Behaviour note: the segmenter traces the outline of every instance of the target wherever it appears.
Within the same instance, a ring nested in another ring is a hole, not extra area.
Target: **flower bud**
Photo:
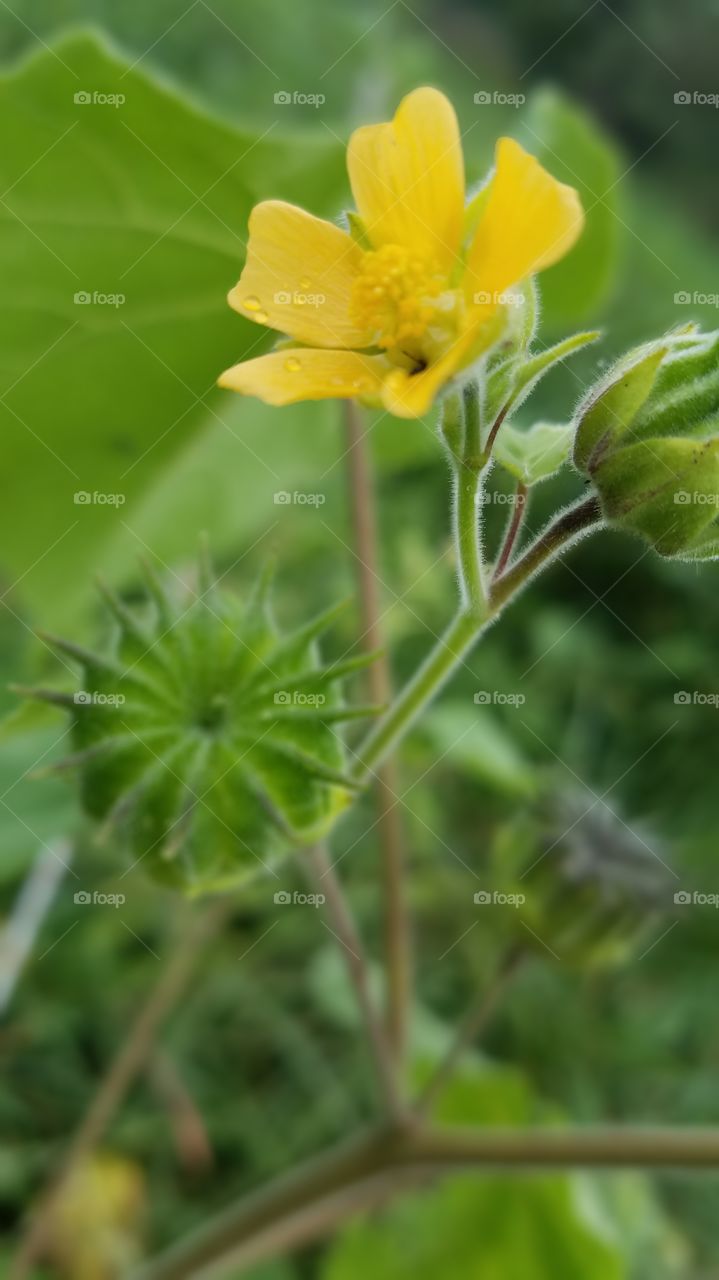
[[[655,925],[658,916],[671,908],[673,887],[664,865],[652,851],[651,840],[633,831],[606,807],[597,807],[596,799],[578,792],[545,796],[501,828],[491,854],[494,880],[502,885],[503,898],[517,903],[516,910],[504,912],[504,920],[515,926],[518,944],[535,945],[542,954],[553,953],[559,960],[583,968],[606,968],[625,961],[633,949]]]
[[[82,669],[82,691],[64,695],[38,690],[34,694],[56,703],[60,697],[71,712],[74,754],[65,764],[78,769],[85,812],[125,839],[133,858],[161,880],[194,893],[225,888],[263,869],[292,846],[315,841],[327,831],[356,788],[345,772],[345,748],[336,728],[341,722],[377,709],[346,706],[339,690],[340,680],[372,659],[364,656],[327,666],[320,661],[316,640],[337,612],[335,608],[290,634],[279,633],[270,610],[268,578],[264,577],[245,604],[215,586],[206,573],[199,592],[190,603],[176,604],[149,573],[154,606],[148,614],[130,609],[108,591],[104,591],[116,624],[113,642],[106,652],[96,655],[67,642],[50,638],[55,647]]]
[[[719,332],[702,335],[691,326],[629,352],[589,393],[577,410],[574,446],[574,465],[594,482],[608,523],[640,535],[662,555],[692,559],[714,558],[719,550]]]

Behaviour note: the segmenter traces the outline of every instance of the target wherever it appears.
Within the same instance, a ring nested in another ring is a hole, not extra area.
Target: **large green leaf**
[[[77,601],[87,588],[88,569],[101,561],[107,545],[134,557],[138,542],[126,528],[150,488],[195,435],[210,424],[232,437],[238,489],[243,485],[242,464],[259,467],[251,443],[224,418],[236,412],[234,399],[213,386],[220,369],[269,342],[269,335],[231,312],[224,300],[242,265],[247,218],[253,203],[267,195],[300,201],[321,214],[339,208],[343,177],[342,147],[325,131],[316,130],[299,145],[271,130],[258,137],[214,121],[126,64],[90,37],[76,37],[30,61],[0,82],[0,118],[5,122],[0,167],[2,234],[0,246],[4,285],[0,324],[2,411],[0,558],[10,579],[22,578],[23,596],[41,605],[44,619]],[[73,502],[77,491],[121,496],[122,504]],[[119,306],[97,299],[124,296]],[[123,95],[119,105],[111,105],[110,95]]]
[[[626,1272],[607,1213],[603,1213],[592,1184],[570,1175],[532,1177],[489,1177],[470,1174],[445,1181],[438,1189],[410,1197],[389,1209],[380,1220],[361,1223],[344,1231],[330,1251],[322,1280],[401,1280],[408,1275],[417,1280],[505,1280],[516,1277],[531,1280],[623,1280]],[[445,1093],[439,1117],[446,1123],[503,1124],[529,1121],[536,1107],[528,1086],[516,1072],[482,1068],[462,1072]]]

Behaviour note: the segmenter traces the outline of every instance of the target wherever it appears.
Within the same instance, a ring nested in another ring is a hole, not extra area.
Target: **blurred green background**
[[[604,341],[545,380],[530,415],[566,422],[587,383],[625,346],[692,318],[714,327],[719,283],[715,105],[718,6],[712,1],[604,3],[375,3],[171,0],[17,0],[0,8],[0,205],[3,294],[0,306],[0,635],[5,681],[53,680],[62,672],[33,631],[43,625],[88,643],[102,626],[92,581],[98,571],[133,596],[143,552],[190,585],[199,532],[207,530],[225,580],[242,591],[270,551],[278,554],[280,614],[297,622],[354,585],[340,410],[330,403],[275,411],[215,389],[218,372],[270,340],[224,304],[242,266],[248,212],[258,199],[279,196],[334,218],[348,203],[343,144],[356,123],[389,117],[403,91],[431,81],[456,103],[472,181],[487,172],[497,134],[512,133],[584,197],[588,233],[571,257],[542,277],[544,344],[580,326],[603,326]],[[416,917],[418,1073],[440,1052],[456,1019],[517,937],[510,911],[478,921],[473,892],[492,882],[498,851],[524,841],[540,855],[555,830],[560,848],[662,860],[671,887],[716,893],[716,705],[675,703],[678,690],[716,694],[717,569],[666,564],[624,537],[606,535],[583,546],[525,594],[456,679],[403,752],[401,800]],[[105,1280],[139,1241],[154,1251],[249,1187],[347,1131],[372,1108],[370,1073],[329,938],[312,909],[278,912],[264,883],[233,899],[150,1063],[111,1126],[93,1187],[79,1190],[84,1252],[60,1229],[42,1275]],[[0,889],[6,923],[41,853],[65,837],[75,849],[0,1024],[0,1217],[9,1242],[72,1132],[138,1006],[187,928],[180,903],[127,866],[122,850],[98,846],[81,822],[70,784],[30,775],[63,753],[63,721],[26,718],[0,740]],[[602,969],[563,955],[551,918],[490,1025],[484,1045],[442,1105],[448,1121],[497,1123],[560,1118],[687,1124],[719,1124],[715,1011],[717,916],[711,907],[654,918],[638,903],[632,921],[642,936]],[[476,1176],[450,1182],[321,1248],[256,1273],[256,1280],[391,1280],[400,1277],[703,1279],[718,1274],[717,1177],[679,1175],[497,1180]],[[433,425],[379,419],[372,433],[381,514],[384,629],[398,683],[443,627],[454,603],[445,471]],[[374,955],[380,954],[374,814],[369,800],[338,831],[335,846]],[[582,486],[568,474],[542,487],[528,527]],[[125,892],[123,908],[85,908],[73,900],[77,891]],[[272,495],[281,490],[322,492],[323,506],[276,506]],[[523,704],[474,705],[478,689],[523,694]],[[335,634],[337,656],[352,647],[360,625],[349,615]],[[322,94],[321,106],[283,103],[285,94]],[[113,503],[76,502],[77,493],[117,495]]]

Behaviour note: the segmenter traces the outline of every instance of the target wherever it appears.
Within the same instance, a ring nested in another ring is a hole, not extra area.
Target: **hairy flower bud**
[[[637,944],[655,927],[657,918],[672,909],[674,886],[666,866],[653,851],[656,841],[630,829],[621,819],[583,793],[565,792],[545,795],[502,827],[496,839],[491,858],[493,880],[502,887],[497,900],[517,904],[504,912],[503,921],[514,927],[519,945],[534,945],[545,954],[549,951],[562,961],[579,967],[602,968],[624,962]]]
[[[57,649],[81,666],[83,690],[62,696],[37,689],[34,694],[70,707],[75,754],[63,764],[79,769],[83,805],[88,814],[124,835],[132,854],[158,878],[195,893],[232,885],[269,864],[292,845],[311,842],[325,833],[355,788],[345,773],[345,749],[336,727],[341,722],[377,709],[345,706],[339,688],[340,680],[370,660],[365,656],[326,666],[320,661],[316,640],[338,611],[334,609],[286,636],[278,631],[269,608],[269,581],[265,575],[245,605],[204,578],[199,595],[183,607],[172,601],[150,572],[154,605],[147,616],[126,607],[109,591],[104,592],[116,622],[114,641],[108,652],[95,655],[63,640],[51,640]]]
[[[577,410],[573,462],[596,486],[607,522],[640,535],[663,555],[695,560],[714,558],[719,551],[719,332],[703,334],[690,327],[631,351],[590,391]]]

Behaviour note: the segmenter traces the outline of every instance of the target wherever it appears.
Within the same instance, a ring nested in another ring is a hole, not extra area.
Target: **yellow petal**
[[[349,302],[352,285],[357,275],[363,252],[350,236],[335,225],[317,218],[297,207],[280,201],[265,201],[254,207],[249,222],[250,233],[246,263],[239,282],[229,295],[229,302],[240,314],[309,344],[324,347],[361,347],[370,345],[371,335],[350,320]]]
[[[378,398],[388,366],[385,357],[345,351],[300,348],[278,351],[238,364],[224,372],[218,380],[219,385],[247,395],[257,396],[266,403],[279,406],[302,400],[315,400],[329,398]]]
[[[416,418],[428,412],[437,396],[454,375],[476,359],[497,337],[491,322],[498,308],[488,305],[473,309],[470,323],[441,357],[422,372],[411,374],[400,368],[393,369],[386,378],[382,390],[382,401],[386,409],[397,417],[406,418]]]
[[[574,189],[557,181],[513,139],[499,139],[496,151],[496,170],[468,256],[465,291],[469,298],[476,292],[494,294],[553,264],[571,249],[583,229],[584,215],[578,194]]]
[[[358,129],[350,138],[347,161],[350,180],[356,204],[373,245],[401,244],[435,261],[439,270],[451,271],[460,251],[464,198],[464,170],[460,136],[453,107],[443,94],[431,88],[419,88],[403,99],[392,122]]]

